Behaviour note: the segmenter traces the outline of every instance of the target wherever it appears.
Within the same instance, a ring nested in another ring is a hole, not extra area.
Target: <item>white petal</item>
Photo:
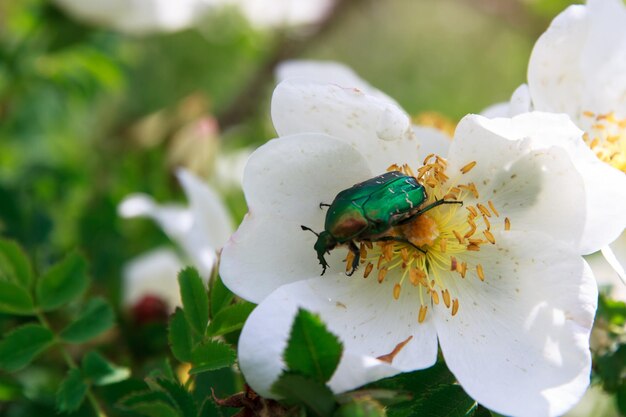
[[[537,41],[531,55],[528,71],[529,86],[535,109],[556,112],[564,112],[573,117],[581,127],[581,115],[585,110],[600,113],[615,111],[621,116],[626,115],[626,8],[620,0],[602,0],[600,1],[589,1],[587,6],[571,6],[554,19],[550,27]]]
[[[283,286],[276,290],[255,309],[246,322],[239,341],[239,356],[241,369],[252,388],[264,396],[275,397],[268,389],[284,369],[282,356],[297,308],[304,308],[320,315],[331,332],[339,336],[344,346],[344,353],[339,366],[329,383],[334,392],[343,392],[375,380],[401,372],[429,367],[436,361],[437,349],[436,337],[431,319],[418,325],[416,302],[417,293],[409,284],[398,301],[393,299],[392,292],[394,282],[389,280],[379,285],[375,278],[338,276],[320,277]],[[401,342],[409,337],[413,336],[390,364],[377,360],[376,357],[388,354]]]
[[[203,233],[206,244],[213,248],[219,248],[227,241],[233,231],[233,221],[228,211],[219,195],[210,186],[188,171],[180,168],[177,172],[177,176],[184,190],[190,205],[190,209],[194,220],[194,229],[197,228]]]
[[[526,138],[532,150],[541,150],[556,146],[565,150],[584,181],[585,198],[573,204],[580,204],[580,201],[585,201],[586,213],[585,226],[580,246],[581,253],[586,254],[593,253],[617,238],[620,232],[626,225],[626,175],[598,159],[582,139],[582,133],[566,115],[533,112],[519,115],[511,119],[495,119],[483,124],[491,131],[512,140]]]
[[[276,76],[279,82],[292,78],[302,78],[322,84],[334,84],[341,87],[348,88],[356,88],[367,94],[390,102],[399,107],[395,100],[373,87],[368,83],[357,75],[352,69],[340,63],[331,61],[297,60],[284,61],[279,65],[276,71]]]
[[[174,240],[180,239],[183,235],[187,233],[191,227],[193,222],[193,217],[191,211],[181,205],[173,204],[158,205],[150,196],[138,193],[129,195],[122,201],[118,207],[118,212],[121,216],[126,218],[139,217],[149,217],[159,224],[168,236]]]
[[[164,301],[172,311],[176,307],[181,305],[179,288],[177,280],[177,274],[183,268],[183,264],[178,257],[172,250],[166,249],[157,249],[135,258],[125,265],[123,271],[123,304],[128,307],[132,307],[144,297],[150,295],[155,296]]]
[[[318,230],[323,226],[325,211],[319,208],[320,202],[329,204],[340,191],[374,176],[363,157],[351,147],[334,138],[321,134],[300,134],[273,140],[262,146],[251,156],[244,172],[243,186],[250,213],[260,216],[271,216],[276,219],[286,219],[296,221]]]
[[[435,154],[443,157],[447,156],[452,140],[453,139],[443,132],[435,128],[423,126],[413,126],[414,133],[419,145],[420,155],[425,156],[432,154]],[[414,161],[405,161],[412,166],[416,165],[417,159]]]
[[[330,84],[322,84],[300,79],[289,79],[276,86],[272,100],[272,117],[277,133],[281,136],[299,133],[316,132],[330,135],[342,140],[356,149],[367,159],[373,172],[383,173],[390,164],[412,159],[412,155],[404,156],[403,161],[397,161],[398,155],[397,147],[410,148],[416,153],[418,145],[415,140],[409,116],[396,105],[367,94],[355,88],[344,88]],[[400,145],[400,140],[407,144]]]
[[[573,406],[583,395],[589,383],[591,360],[589,348],[589,338],[596,307],[597,292],[594,278],[585,261],[567,246],[541,233],[504,232],[496,234],[497,246],[484,247],[474,256],[475,262],[481,261],[485,272],[485,281],[481,283],[474,274],[462,279],[457,276],[448,277],[452,293],[459,297],[459,313],[453,318],[445,308],[439,307],[436,312],[436,323],[440,344],[447,364],[468,394],[490,409],[507,415],[524,416],[559,416]]]
[[[535,134],[529,129],[521,129],[522,123],[515,118],[490,120],[480,116],[466,116],[459,124],[450,150],[448,175],[454,180],[454,172],[460,177],[455,181],[474,182],[480,194],[479,202],[492,201],[502,217],[509,217],[513,230],[542,231],[560,240],[568,241],[575,245],[580,245],[585,219],[585,195],[581,176],[575,169],[564,150],[555,147],[547,150],[531,151],[531,140]],[[460,176],[460,168],[472,161],[478,161],[477,165],[467,174]],[[538,126],[545,119],[534,113]],[[545,136],[553,133],[546,128]]]

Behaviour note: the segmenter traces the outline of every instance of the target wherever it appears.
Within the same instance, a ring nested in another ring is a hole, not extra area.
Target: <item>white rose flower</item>
[[[126,218],[141,216],[149,217],[155,220],[163,229],[166,234],[179,246],[192,262],[204,279],[208,279],[217,261],[217,251],[227,240],[233,230],[232,219],[218,194],[200,179],[186,170],[181,169],[176,173],[190,204],[188,208],[175,204],[158,205],[151,197],[143,194],[134,194],[127,197],[120,205],[118,210],[121,216]]]
[[[252,154],[244,174],[244,188],[250,212],[223,250],[220,271],[225,284],[238,295],[260,304],[245,323],[239,343],[240,366],[250,386],[262,395],[272,397],[271,386],[285,368],[282,357],[294,316],[300,307],[317,312],[344,344],[343,357],[329,384],[335,392],[342,392],[383,377],[428,367],[436,362],[438,341],[448,366],[468,394],[491,409],[507,415],[550,416],[562,414],[579,400],[588,386],[591,360],[588,341],[595,311],[597,293],[594,278],[577,250],[584,232],[585,198],[582,180],[561,148],[532,150],[531,142],[556,133],[561,141],[581,134],[565,117],[533,113],[498,123],[476,115],[461,120],[446,159],[432,155],[420,162],[424,155],[407,115],[393,103],[360,90],[292,78],[278,85],[272,101],[272,117],[280,138],[271,141]],[[393,231],[411,243],[355,241],[361,249],[360,269],[350,278],[344,272],[352,259],[345,247],[337,247],[326,256],[329,266],[324,277],[313,248],[315,236],[300,226],[323,231],[325,214],[319,203],[331,203],[340,191],[383,173],[389,168],[417,177],[426,188],[429,203],[443,198],[464,203],[440,205]]]
[[[567,149],[584,178],[588,196],[588,216],[586,229],[590,232],[603,230],[609,233],[609,241],[586,239],[585,253],[593,252],[605,244],[615,241],[610,247],[604,247],[602,251],[622,279],[626,279],[626,231],[626,152],[626,7],[621,0],[589,0],[586,5],[572,5],[556,17],[546,32],[539,38],[532,51],[528,69],[528,85],[523,85],[514,93],[510,103],[490,107],[482,114],[510,116],[531,110],[565,113],[585,132],[584,141],[590,150],[586,150],[580,143],[572,142]]]
[[[140,35],[164,32],[172,32],[192,27],[210,11],[222,7],[235,7],[255,26],[265,28],[313,24],[322,19],[333,7],[336,0],[166,0],[53,0],[59,6],[77,19],[93,24],[111,28],[129,34]]]

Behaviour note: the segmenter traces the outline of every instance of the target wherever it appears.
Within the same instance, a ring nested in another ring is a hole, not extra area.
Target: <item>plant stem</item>
[[[42,311],[38,310],[36,315],[42,325],[49,330],[55,335],[54,343],[59,349],[65,361],[70,369],[77,369],[79,368],[77,364],[65,348],[63,343],[49,323]],[[87,388],[86,395],[95,412],[97,417],[107,417],[107,415],[100,405],[92,391],[91,386],[87,383]]]

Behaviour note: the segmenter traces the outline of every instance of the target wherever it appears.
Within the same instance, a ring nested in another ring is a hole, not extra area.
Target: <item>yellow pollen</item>
[[[430,294],[434,304],[437,305],[439,304],[439,296],[437,292],[432,290]]]
[[[476,204],[477,207],[484,216],[491,217],[491,214],[487,208],[483,205],[479,203]]]
[[[464,243],[464,239],[460,234],[458,231],[454,230],[452,231],[454,235],[460,244],[462,244]]]
[[[441,291],[444,303],[447,308],[449,308],[451,304],[451,300],[449,291],[446,289]]]
[[[483,220],[488,231],[489,229],[490,231],[491,226],[489,221],[487,217],[488,216],[483,215]]]
[[[394,299],[398,300],[400,296],[401,289],[401,285],[397,283],[394,286],[393,291],[393,295]]]
[[[612,112],[602,114],[586,111],[582,115],[588,119],[584,124],[589,127],[583,136],[583,139],[596,155],[602,161],[625,173],[626,173],[626,118],[620,119]]]
[[[415,246],[420,247],[425,245],[432,246],[439,235],[439,230],[436,222],[432,217],[427,214],[420,215],[413,221],[399,227],[400,233],[408,239]]]
[[[510,221],[508,217],[506,217],[504,221],[505,229],[507,231],[511,230],[510,229]]]
[[[377,279],[379,283],[381,283],[383,282],[388,270],[386,269],[388,268],[383,268],[379,269],[379,270]]]
[[[475,167],[477,163],[476,161],[472,161],[461,168],[460,171],[464,174],[468,173],[471,169]]]
[[[481,264],[477,264],[476,267],[477,274],[480,280],[483,281],[484,281],[485,277],[484,278],[484,273],[483,268]]]
[[[459,307],[459,303],[458,299],[455,298],[452,303],[452,308],[451,312],[452,316],[455,316],[457,314]]]
[[[354,254],[352,251],[348,251],[348,253],[346,257],[346,272],[348,272],[352,269],[352,265],[354,258]]]
[[[421,305],[420,308],[418,316],[418,321],[419,323],[423,323],[426,317],[427,311],[427,306],[425,305]]]
[[[457,270],[463,279],[464,278],[465,278],[466,273],[467,269],[467,265],[466,262],[462,262],[460,268],[458,269]]]
[[[499,213],[496,209],[492,201],[490,200],[488,200],[488,204],[491,210],[497,218],[498,216],[499,218]]]
[[[367,278],[373,270],[374,266],[371,262],[368,262],[368,263],[365,269],[364,274],[364,278]]]
[[[495,238],[492,233],[488,230],[484,230],[483,233],[486,238],[490,243],[494,244],[496,243]]]

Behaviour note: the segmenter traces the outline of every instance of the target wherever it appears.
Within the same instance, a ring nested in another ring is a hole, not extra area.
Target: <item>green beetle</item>
[[[301,225],[301,229],[313,232],[318,238],[314,246],[319,261],[323,268],[322,276],[328,267],[324,255],[334,249],[337,245],[346,244],[355,255],[352,264],[352,269],[348,275],[352,275],[358,266],[360,259],[360,250],[354,241],[400,241],[412,245],[408,240],[386,234],[392,227],[406,223],[429,210],[442,204],[461,203],[460,201],[452,201],[438,200],[424,207],[421,207],[427,199],[425,187],[414,178],[397,171],[391,171],[357,184],[340,192],[330,205],[321,203],[320,207],[327,205],[328,209],[325,220],[325,230],[318,234],[308,227]],[[417,250],[424,251],[413,245]]]

